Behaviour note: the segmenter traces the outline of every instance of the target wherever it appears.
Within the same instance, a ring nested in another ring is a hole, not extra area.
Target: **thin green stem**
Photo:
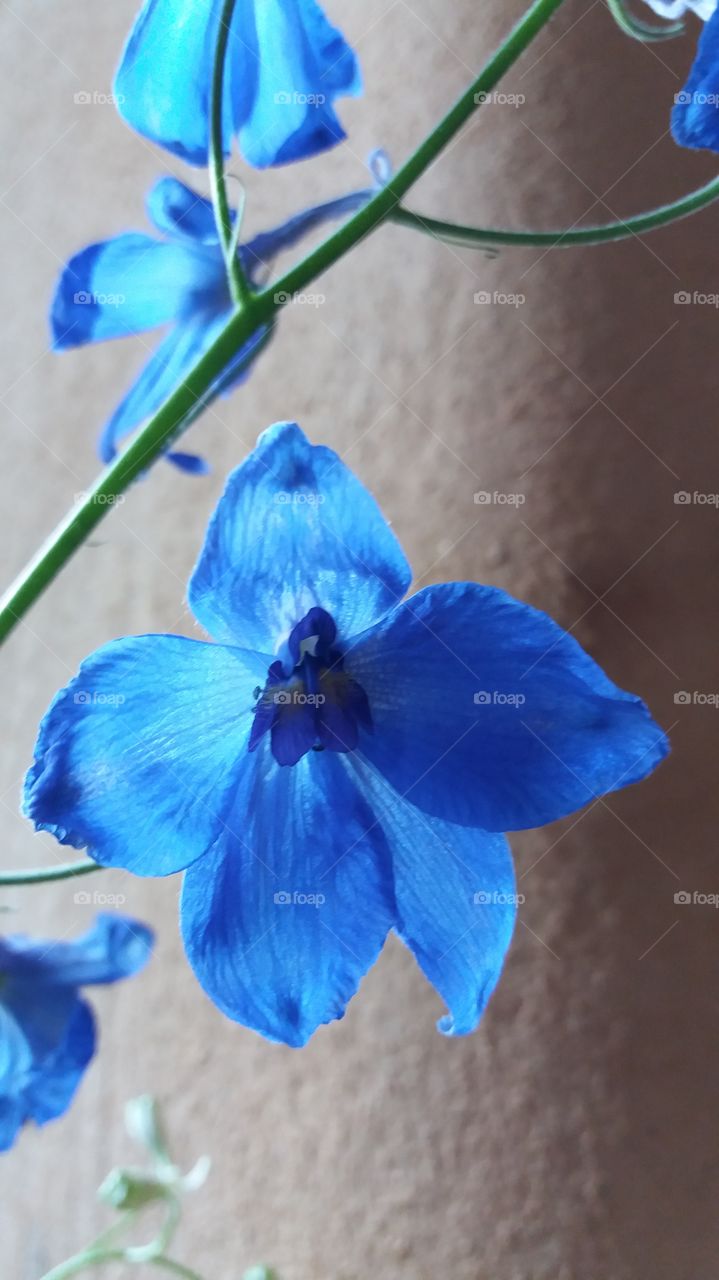
[[[238,307],[244,307],[249,303],[252,293],[234,246],[233,222],[228,198],[224,165],[223,110],[225,73],[230,27],[236,0],[225,0],[219,19],[218,37],[215,51],[211,90],[210,146],[209,169],[213,203],[219,237],[225,258],[231,295]]]
[[[75,878],[97,871],[105,870],[102,865],[88,859],[71,863],[64,863],[52,868],[40,868],[27,871],[0,871],[0,888],[52,882]]]
[[[233,315],[224,329],[171,396],[89,490],[82,502],[68,515],[0,601],[0,643],[6,637],[131,483],[164,453],[202,402],[209,398],[228,363],[259,329],[271,321],[276,311],[388,219],[409,189],[426,171],[558,9],[564,0],[536,0],[467,90],[386,186],[303,260],[262,293],[251,295],[247,304]]]
[[[674,38],[684,34],[686,29],[683,22],[673,22],[663,26],[652,24],[634,16],[626,9],[624,0],[608,0],[608,7],[618,25],[624,33],[644,43],[658,42]]]
[[[719,199],[719,177],[679,199],[663,206],[603,225],[552,231],[517,231],[506,229],[475,228],[420,215],[401,207],[396,208],[391,215],[393,221],[460,247],[489,248],[499,245],[564,247],[601,244],[626,239],[669,224],[693,213]]]
[[[105,1250],[91,1248],[75,1255],[51,1270],[41,1280],[68,1280],[91,1268],[113,1262],[137,1263],[157,1268],[187,1280],[202,1280],[198,1273],[171,1259],[161,1256],[150,1257],[143,1259],[132,1259],[123,1248]]]

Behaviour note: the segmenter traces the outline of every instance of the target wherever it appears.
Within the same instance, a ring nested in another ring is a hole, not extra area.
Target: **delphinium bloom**
[[[668,748],[642,701],[615,686],[573,638],[543,614],[496,589],[468,582],[429,586],[404,601],[412,575],[400,546],[368,491],[329,448],[312,446],[296,424],[268,428],[247,460],[230,475],[189,585],[189,607],[215,643],[161,634],[116,640],[91,655],[44,716],[25,790],[24,810],[35,824],[105,864],[152,877],[185,870],[180,923],[188,959],[205,990],[224,1013],[275,1040],[301,1046],[320,1024],[338,1018],[394,928],[450,1008],[439,1029],[453,1035],[473,1031],[496,983],[513,930],[516,902],[512,862],[503,831],[545,824],[651,772]]]
[[[683,90],[675,95],[675,104],[672,114],[672,131],[676,140],[683,146],[719,151],[719,11],[714,0],[701,15],[708,19],[700,37],[696,57]]]
[[[88,246],[74,256],[61,273],[51,307],[50,322],[54,349],[61,350],[107,339],[141,334],[161,326],[172,326],[108,421],[100,437],[99,450],[102,461],[111,462],[120,439],[159,409],[227,324],[234,308],[211,203],[173,177],[162,178],[152,187],[147,198],[148,215],[162,239],[142,233],[128,233]],[[377,186],[359,190],[304,210],[270,231],[261,233],[237,249],[246,274],[255,288],[264,282],[273,259],[323,222],[349,214],[373,196]],[[248,375],[251,363],[268,331],[266,326],[239,350],[210,396],[233,389]],[[200,459],[175,451],[167,455],[185,470],[196,471],[205,469]],[[376,151],[370,158],[370,170],[378,183],[386,170],[384,154]]]
[[[336,98],[362,91],[357,59],[339,31],[332,26],[315,0],[237,0],[229,30],[223,89],[223,142],[227,154],[236,134],[244,159],[260,169],[310,157],[340,142],[346,137],[333,106]],[[205,165],[208,159],[211,82],[223,0],[146,0],[127,42],[115,83],[118,110],[135,130],[192,164]]]
[[[23,1124],[31,1120],[40,1125],[63,1114],[69,1106],[83,1074],[95,1052],[96,1034],[93,1012],[79,992],[86,985],[108,984],[137,973],[148,960],[154,939],[146,925],[120,915],[99,914],[90,931],[73,941],[34,941],[22,936],[0,937],[0,1151],[10,1148]]]

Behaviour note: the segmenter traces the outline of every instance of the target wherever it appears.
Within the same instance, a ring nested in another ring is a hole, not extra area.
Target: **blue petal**
[[[32,1069],[33,1060],[31,1048],[13,1012],[0,1001],[0,1098],[13,1096],[26,1082]]]
[[[77,676],[55,698],[40,727],[34,763],[26,778],[23,809],[38,829],[50,830],[61,843],[86,848],[97,861],[131,870],[140,875],[166,875],[188,866],[210,847],[224,828],[243,761],[252,720],[254,687],[263,682],[269,659],[179,637],[147,636],[114,641],[100,649],[83,663]]]
[[[264,0],[260,3],[236,5],[228,51],[230,107],[244,157],[251,164],[260,168],[308,158],[344,140],[345,134],[331,104],[336,96],[362,92],[356,58],[339,31],[332,27],[314,0]],[[254,84],[252,96],[241,91],[248,80]]]
[[[451,1013],[438,1022],[439,1029],[450,1036],[473,1032],[498,981],[514,927],[517,897],[512,859],[505,837],[426,817],[363,763],[355,761],[356,777],[383,830],[392,860],[397,916],[396,928],[426,976],[443,998]]]
[[[215,215],[211,200],[201,196],[174,176],[165,176],[157,181],[148,194],[145,204],[149,218],[160,232],[174,239],[187,239],[208,246],[219,246]]]
[[[83,1075],[94,1054],[96,1041],[95,1025],[92,1011],[85,1001],[77,999],[75,1003],[62,1041],[51,1055],[37,1063],[31,1079],[23,1092],[23,1099],[28,1116],[41,1125],[63,1114],[68,1109]]]
[[[370,494],[328,447],[312,446],[296,424],[278,423],[263,433],[254,451],[231,475],[209,526],[201,556],[190,582],[188,599],[196,617],[216,639],[233,641],[249,648],[274,652],[313,605],[320,606],[333,616],[341,640],[369,626],[404,595],[412,576],[400,547]]]
[[[10,1149],[14,1143],[24,1120],[25,1111],[24,1106],[19,1097],[11,1095],[4,1095],[0,1083],[0,1152],[4,1152]]]
[[[255,776],[245,774],[236,794],[230,825],[238,834],[224,833],[211,852],[185,874],[181,903],[182,932],[189,961],[208,995],[226,1015],[270,1038],[294,1046],[303,1045],[319,1025],[341,1017],[362,976],[375,961],[395,917],[390,870],[373,816],[334,753],[309,753],[294,768],[278,769],[266,747],[257,754]]]
[[[121,438],[156,412],[183,381],[226,324],[231,313],[229,308],[214,314],[199,314],[189,322],[179,324],[161,342],[129,391],[120,403],[104,428],[100,438],[99,450],[102,460],[109,463],[116,454]],[[223,390],[232,389],[248,377],[254,360],[253,352],[258,351],[267,333],[266,327],[254,335],[240,350],[224,372],[220,383],[207,394],[209,400]]]
[[[108,984],[133,975],[143,967],[149,958],[153,943],[153,932],[138,920],[119,914],[100,913],[87,933],[71,941],[39,940],[15,935],[4,940],[0,952],[0,972],[7,980],[2,989],[2,1000],[11,1007],[17,1005],[18,1017],[22,1020],[24,1003],[13,995],[20,983],[24,983],[24,998],[29,996],[31,986],[41,993],[40,998],[50,1004],[60,998],[59,987],[73,989],[83,985]]]
[[[54,348],[60,350],[102,340],[137,334],[163,324],[223,294],[225,276],[221,257],[212,250],[196,246],[158,241],[143,234],[129,233],[87,247],[73,257],[61,273],[51,307],[50,322]]]
[[[229,36],[223,124],[225,150],[229,153],[232,130],[239,132],[242,150],[249,163],[263,166],[311,156],[340,140],[344,135],[331,104],[337,95],[360,92],[359,76],[355,56],[313,0],[246,0],[236,5]],[[146,0],[126,45],[114,85],[120,112],[131,126],[191,164],[206,164],[209,138],[209,91],[221,4],[219,0],[198,4],[193,0]]]
[[[497,590],[467,582],[431,587],[421,591],[358,641],[345,658],[345,670],[361,684],[368,697],[375,733],[363,737],[362,751],[398,790],[423,810],[445,819],[495,832],[533,827],[558,819],[605,793],[645,777],[668,751],[666,739],[640,700],[614,686],[574,639],[545,615]]]
[[[115,93],[120,114],[139,133],[166,148],[190,164],[205,165],[208,157],[210,86],[221,4],[221,0],[145,0],[125,47],[115,82]],[[224,133],[229,140],[232,120],[226,108]]]
[[[696,58],[683,91],[676,96],[672,117],[672,131],[677,143],[687,147],[719,150],[719,9],[717,9],[706,25],[700,37]]]

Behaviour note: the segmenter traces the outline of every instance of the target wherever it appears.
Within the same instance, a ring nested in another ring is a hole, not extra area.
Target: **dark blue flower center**
[[[279,765],[294,765],[310,750],[327,749],[347,753],[357,748],[360,728],[372,732],[372,721],[367,697],[361,685],[344,671],[341,651],[335,647],[336,626],[330,614],[315,606],[297,624],[288,639],[288,661],[277,660],[269,666],[266,686],[259,693],[248,748],[253,752],[266,733],[270,732],[272,753]]]

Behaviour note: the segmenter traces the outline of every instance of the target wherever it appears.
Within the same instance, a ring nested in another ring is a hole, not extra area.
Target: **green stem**
[[[162,454],[219,378],[229,361],[260,327],[270,322],[276,311],[390,217],[405,194],[425,172],[548,21],[564,0],[536,0],[467,90],[389,182],[367,204],[272,287],[252,296],[244,307],[234,314],[219,336],[161,408],[98,479],[84,499],[60,525],[0,601],[0,643],[6,637],[128,486]]]
[[[95,1249],[85,1250],[57,1266],[43,1276],[41,1280],[67,1280],[90,1268],[112,1262],[132,1262],[123,1248],[109,1250]],[[185,1280],[202,1280],[198,1273],[169,1258],[158,1256],[142,1259],[143,1264],[161,1269]]]
[[[675,201],[648,211],[603,225],[556,231],[517,231],[506,229],[486,229],[460,225],[414,213],[402,207],[395,208],[390,219],[400,224],[433,236],[443,241],[464,247],[487,248],[498,245],[566,247],[582,245],[595,245],[629,238],[671,223],[689,215],[719,199],[719,177]]]
[[[212,196],[218,232],[225,258],[231,295],[239,308],[249,304],[252,295],[239,258],[233,247],[234,235],[224,169],[223,108],[223,91],[230,27],[236,0],[225,0],[220,17],[214,60],[211,90],[210,151],[209,168]]]
[[[28,871],[12,871],[6,872],[0,871],[0,888],[7,887],[29,885],[76,878],[93,872],[107,869],[100,864],[90,860],[85,860],[76,862],[60,864],[53,868],[41,868]]]
[[[618,25],[624,33],[644,43],[656,42],[674,38],[684,34],[686,29],[683,22],[673,22],[663,26],[651,24],[630,14],[625,7],[624,0],[608,0],[608,7]]]

